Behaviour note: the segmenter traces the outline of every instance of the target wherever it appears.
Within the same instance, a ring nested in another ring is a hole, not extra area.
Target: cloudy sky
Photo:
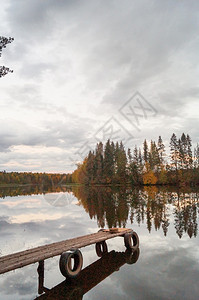
[[[1,3],[1,36],[10,36],[16,39],[4,49],[0,60],[0,64],[10,67],[15,72],[0,79],[0,170],[66,172],[72,171],[79,160],[100,140],[104,142],[107,138],[124,141],[126,147],[140,146],[145,138],[157,140],[160,134],[167,145],[173,132],[180,136],[182,132],[189,133],[194,144],[199,141],[197,123],[199,115],[199,86],[198,81],[199,65],[198,61],[199,35],[199,1],[127,0],[89,0],[85,1],[37,0],[6,0]]]

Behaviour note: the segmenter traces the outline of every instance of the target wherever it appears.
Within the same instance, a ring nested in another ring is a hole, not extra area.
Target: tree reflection
[[[90,188],[86,189],[82,186],[83,187],[73,188],[73,193],[78,199],[80,203],[85,209],[89,214],[90,218],[96,218],[99,227],[104,228],[105,226],[112,227],[125,227],[128,219],[129,210],[129,206],[127,200],[127,193],[126,188],[116,189],[113,193],[113,189],[109,187],[108,188],[104,187],[98,187]]]
[[[46,185],[30,185],[28,186],[9,187],[0,189],[0,197],[23,195],[43,194],[47,202],[49,197],[45,196],[45,194],[54,192],[73,193],[75,197],[79,200],[79,205],[83,206],[85,210],[89,215],[91,219],[96,219],[97,223],[100,228],[109,227],[107,228],[118,227],[126,227],[127,221],[130,220],[131,224],[137,223],[139,225],[145,223],[149,232],[153,229],[163,231],[164,236],[167,236],[168,230],[172,223],[179,238],[181,238],[185,233],[191,238],[197,236],[198,228],[197,220],[198,216],[199,202],[198,190],[194,191],[190,189],[172,189],[164,188],[158,189],[157,186],[146,186],[142,189],[123,186],[117,186],[113,187],[107,186],[96,186],[92,187],[78,186]]]
[[[199,205],[198,200],[198,194],[196,193],[186,193],[182,192],[184,193],[178,193],[176,196],[176,205],[174,210],[175,222],[176,233],[178,234],[179,238],[181,238],[183,234],[183,232],[185,232],[189,235],[190,239],[192,236],[196,237],[198,228],[197,227],[197,209]]]
[[[90,218],[94,218],[97,219],[98,226],[102,228],[106,227],[126,227],[127,221],[129,218],[132,224],[136,222],[139,225],[145,222],[149,233],[153,227],[156,231],[162,229],[164,236],[167,236],[172,215],[174,216],[174,227],[179,238],[181,238],[185,232],[190,238],[197,235],[197,222],[199,202],[197,192],[186,192],[182,190],[175,191],[173,190],[169,191],[164,189],[158,190],[157,186],[145,186],[143,190],[136,189],[117,187],[112,188],[108,187],[95,187],[86,189],[83,187],[73,188],[73,192],[81,204],[89,214]]]
[[[11,197],[22,195],[43,194],[55,192],[71,192],[72,190],[73,189],[69,186],[56,185],[48,184],[50,185],[45,184],[47,185],[22,185],[10,187],[0,187],[0,198]]]

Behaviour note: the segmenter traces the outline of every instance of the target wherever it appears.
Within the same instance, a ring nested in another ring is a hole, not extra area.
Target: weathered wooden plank
[[[81,248],[99,242],[119,236],[123,236],[125,233],[133,231],[130,229],[120,228],[119,230],[113,230],[112,234],[109,230],[102,231],[88,235],[83,236],[54,243],[30,249],[16,253],[0,257],[0,274],[19,268],[53,257],[59,255],[63,252],[71,249],[72,248]]]

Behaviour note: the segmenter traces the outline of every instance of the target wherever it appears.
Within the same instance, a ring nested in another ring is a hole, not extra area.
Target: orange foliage
[[[143,178],[143,183],[147,185],[147,184],[149,185],[153,185],[157,183],[157,178],[152,170],[147,171],[149,172],[144,173]]]

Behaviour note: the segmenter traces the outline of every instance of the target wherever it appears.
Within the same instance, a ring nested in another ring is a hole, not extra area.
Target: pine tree
[[[161,137],[162,136],[159,136],[157,145],[158,155],[159,153],[159,158],[160,166],[163,166],[165,162],[165,144],[164,146],[163,141]]]
[[[194,167],[195,169],[199,167],[199,145],[198,143],[194,149]]]
[[[111,141],[109,139],[106,143],[104,153],[104,178],[105,182],[110,183],[112,182],[114,174],[114,144],[109,142]]]
[[[119,145],[117,142],[116,147],[116,152],[115,156],[116,166],[116,180],[120,183],[126,183],[127,167],[127,158],[125,150],[122,142],[121,141]]]
[[[148,146],[146,139],[145,138],[143,145],[143,156],[145,164],[147,163],[149,159]]]
[[[183,169],[184,163],[184,155],[185,157],[183,147],[181,139],[179,139],[178,142],[178,147],[177,145],[178,149],[178,163],[179,169]]]
[[[159,163],[159,153],[155,142],[151,140],[151,143],[149,155],[149,161],[150,169],[156,171],[158,169]]]
[[[127,151],[128,159],[128,164],[132,163],[133,157],[131,153],[131,149],[129,147]]]
[[[186,136],[183,132],[179,141],[179,151],[180,161],[180,165],[181,169],[187,168],[187,164],[188,162],[187,158],[188,154],[187,151],[188,153],[187,140]]]
[[[193,161],[192,150],[192,145],[190,136],[187,134],[187,161],[188,159],[187,167],[190,169],[192,169],[193,165]]]
[[[93,152],[89,151],[88,158],[87,157],[86,171],[88,178],[88,183],[93,183],[94,179],[94,162],[95,156]]]
[[[192,148],[191,139],[190,137],[187,133],[187,136],[183,133],[178,141],[179,159],[179,167],[182,169],[191,169],[192,167],[193,160],[192,155],[192,151],[191,146]]]
[[[177,173],[178,168],[179,158],[178,143],[176,135],[173,132],[170,142],[170,154],[171,164],[176,171]]]
[[[139,166],[139,152],[137,146],[134,147],[133,156],[133,160],[137,167]]]
[[[143,162],[141,150],[139,147],[138,152],[138,170],[141,175],[143,171]]]
[[[138,184],[139,182],[139,169],[138,154],[138,150],[136,146],[135,145],[134,152],[134,156],[132,157],[131,151],[132,150],[128,149],[128,171],[129,179],[132,184]]]
[[[101,142],[99,142],[96,147],[95,153],[94,166],[94,170],[95,182],[98,183],[102,183],[103,179],[103,143]]]

